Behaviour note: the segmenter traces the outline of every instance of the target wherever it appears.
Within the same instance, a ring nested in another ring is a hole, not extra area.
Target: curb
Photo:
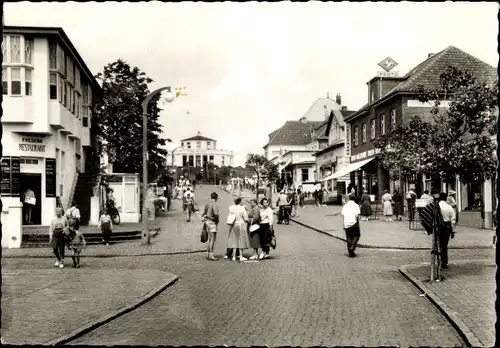
[[[408,268],[416,266],[430,266],[429,262],[416,265],[404,265],[399,268],[399,272],[413,284],[443,315],[457,331],[468,347],[484,347],[484,346],[465,323],[459,318],[458,313],[452,310],[430,289],[421,281],[416,277],[411,274]],[[458,261],[457,263],[466,263]]]
[[[107,254],[85,255],[81,255],[81,258],[106,258],[129,257],[135,257],[154,256],[171,255],[192,254],[197,253],[206,252],[206,248],[202,249],[191,250],[181,251],[166,252],[150,253],[146,253],[124,254]],[[24,258],[22,259],[31,258],[53,258],[53,255],[10,255],[8,256],[2,255],[2,259],[15,259]],[[40,248],[34,248],[37,249],[42,249]]]
[[[167,288],[174,284],[179,278],[176,274],[171,274],[173,278],[159,287],[151,291],[147,294],[142,297],[136,302],[121,308],[114,312],[110,314],[100,318],[93,322],[87,324],[75,330],[70,333],[44,343],[42,345],[59,345],[64,344],[77,338],[119,317],[135,309],[144,304],[159,294]]]

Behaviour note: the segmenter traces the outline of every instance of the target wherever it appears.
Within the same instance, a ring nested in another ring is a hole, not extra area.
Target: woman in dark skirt
[[[396,216],[396,220],[402,220],[403,210],[403,197],[399,192],[398,190],[395,190],[393,195],[392,198],[394,202],[394,207],[393,211],[395,216]]]
[[[249,235],[250,247],[254,249],[254,254],[250,258],[250,260],[254,260],[258,259],[259,254],[258,253],[258,249],[262,247],[261,245],[260,238],[258,231],[250,231],[250,226],[260,224],[260,206],[259,208],[256,198],[250,200],[250,210],[248,214],[249,221],[248,222],[248,231]]]
[[[260,227],[257,232],[260,237],[261,246],[262,250],[261,254],[259,255],[259,259],[269,258],[270,244],[273,233],[274,212],[269,206],[269,202],[266,197],[261,200],[262,209],[261,207],[260,212]]]
[[[372,213],[370,197],[367,190],[364,190],[364,192],[361,198],[360,203],[360,212],[362,216],[361,220],[364,221],[368,221],[368,217],[373,214]]]

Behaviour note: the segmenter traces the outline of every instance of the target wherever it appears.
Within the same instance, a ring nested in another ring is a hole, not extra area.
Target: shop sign
[[[346,132],[345,139],[346,139],[345,144],[345,154],[346,156],[350,156],[351,152],[351,139],[350,134],[351,126],[350,124],[346,124],[345,131]]]
[[[46,150],[46,146],[47,145],[43,144],[43,140],[39,138],[30,138],[24,137],[20,140],[23,142],[19,145],[19,150],[25,152],[29,151],[30,152],[45,152]]]
[[[46,197],[56,197],[56,159],[50,158],[46,158],[45,163],[45,169],[46,191]]]
[[[1,185],[0,183],[1,191],[1,196],[11,196],[18,197],[20,194],[20,157],[6,157],[1,160]]]

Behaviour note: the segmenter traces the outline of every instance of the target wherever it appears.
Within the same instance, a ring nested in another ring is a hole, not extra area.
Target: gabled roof
[[[498,77],[497,69],[475,57],[453,46],[450,46],[436,54],[432,55],[412,69],[403,77],[403,81],[396,86],[380,99],[371,104],[366,104],[353,114],[345,116],[345,119],[351,119],[359,115],[369,108],[380,104],[399,93],[418,93],[421,86],[427,89],[438,89],[441,87],[440,80],[440,75],[445,71],[448,66],[453,66],[461,70],[466,70],[472,73],[478,81],[485,82],[489,84],[493,84]]]
[[[326,140],[329,138],[328,137],[325,133],[325,131],[328,125],[328,120],[326,120],[319,125],[314,128],[313,129],[314,133],[312,136],[312,137],[311,141],[318,140]]]
[[[325,129],[325,136],[329,137],[328,136],[333,122],[334,117],[336,119],[338,124],[342,127],[346,126],[345,125],[344,118],[356,112],[357,111],[345,110],[332,110],[332,111],[328,120],[327,126]]]
[[[319,98],[314,101],[306,112],[303,116],[308,120],[315,121],[321,121],[325,120],[325,105],[326,107],[326,112],[329,113],[333,109],[340,109],[341,105],[337,104],[336,100],[329,97],[324,98]]]
[[[311,141],[311,130],[325,122],[307,121],[286,121],[284,125],[280,128],[276,130],[269,134],[269,140],[265,147],[272,145],[308,145]]]

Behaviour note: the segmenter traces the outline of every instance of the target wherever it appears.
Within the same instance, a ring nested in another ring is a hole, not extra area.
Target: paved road
[[[73,344],[196,345],[285,345],[300,346],[323,345],[327,346],[338,345],[372,346],[385,345],[414,346],[460,346],[464,344],[454,330],[426,298],[419,296],[418,292],[397,270],[398,265],[426,261],[427,253],[412,251],[359,250],[359,257],[352,259],[346,258],[345,243],[296,225],[277,226],[278,249],[272,252],[273,259],[259,262],[243,263],[228,261],[210,262],[205,260],[203,254],[160,256],[129,260],[99,259],[89,260],[90,267],[137,268],[157,267],[179,275],[181,280],[171,288],[143,306],[72,342]],[[216,249],[220,254],[223,250],[226,232],[222,227]],[[226,211],[230,198],[221,194],[221,210]],[[450,257],[462,257],[474,251],[458,251],[451,252]]]

